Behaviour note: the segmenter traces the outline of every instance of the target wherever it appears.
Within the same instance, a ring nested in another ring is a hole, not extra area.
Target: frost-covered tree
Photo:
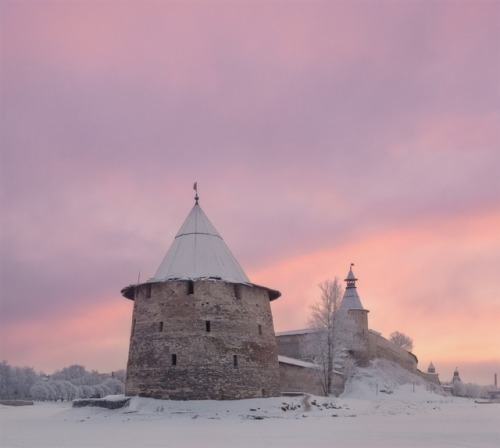
[[[30,392],[30,387],[40,379],[32,367],[12,367],[5,361],[0,362],[0,398],[9,399],[26,399],[31,397]]]
[[[51,377],[52,380],[62,380],[69,381],[73,384],[78,386],[83,385],[97,385],[102,382],[102,378],[98,371],[87,371],[84,366],[79,365],[75,364],[64,368],[60,370],[55,372]]]
[[[106,387],[109,391],[109,393],[115,395],[124,393],[124,383],[123,383],[115,378],[107,378],[103,381],[102,385]]]
[[[39,401],[47,401],[49,398],[49,393],[48,389],[46,385],[40,382],[35,384],[30,388],[30,394],[32,398],[33,399]]]
[[[3,399],[9,398],[9,391],[11,372],[11,366],[5,361],[0,362],[0,398]]]
[[[76,398],[79,398],[80,394],[79,388],[68,381],[64,380],[58,380],[54,381],[44,380],[33,385],[30,389],[31,398],[35,400],[46,401],[70,401]]]
[[[120,370],[112,372],[112,377],[125,384],[126,378],[126,370],[124,369],[120,369]]]
[[[311,305],[308,323],[312,330],[305,345],[303,356],[320,365],[322,374],[321,380],[325,395],[330,395],[332,391],[332,381],[334,370],[352,371],[354,361],[348,351],[355,351],[361,348],[361,344],[357,337],[354,323],[347,313],[338,311],[345,291],[337,277],[333,280],[325,280],[318,285],[321,292],[319,301]]]
[[[464,384],[460,381],[454,381],[452,385],[452,387],[453,395],[461,397],[465,397],[467,395],[466,392],[466,388]]]
[[[125,379],[125,371],[121,370],[111,374],[101,374],[96,371],[87,371],[83,366],[75,364],[64,368],[49,376],[42,374],[38,374],[30,367],[12,367],[5,361],[1,361],[0,366],[0,399],[28,399],[57,401],[58,400],[72,400],[76,398],[86,398],[96,395],[103,396],[113,394],[122,394],[124,390],[124,381],[120,381],[120,377]]]
[[[413,340],[409,337],[402,333],[395,331],[397,332],[393,332],[390,336],[390,341],[394,343],[396,345],[404,349],[404,350],[411,351],[413,348]]]
[[[310,306],[309,326],[316,330],[312,335],[312,347],[314,360],[322,366],[323,376],[322,381],[325,395],[330,395],[332,381],[335,343],[334,339],[335,327],[335,314],[339,307],[343,296],[343,289],[337,277],[333,280],[325,280],[318,285],[321,292],[319,301]]]
[[[87,372],[84,366],[75,364],[76,365],[71,365],[60,370],[55,372],[51,377],[54,380],[64,380],[76,383],[81,381],[81,379],[87,376],[89,372]]]

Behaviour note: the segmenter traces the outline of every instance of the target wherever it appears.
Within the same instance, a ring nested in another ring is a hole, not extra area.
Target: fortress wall
[[[280,382],[282,392],[300,392],[320,396],[324,396],[325,394],[322,382],[323,378],[321,368],[318,369],[281,362],[279,362]],[[332,388],[333,394],[337,396],[341,394],[344,390],[346,380],[344,375],[334,372],[332,379]]]
[[[369,337],[369,343],[370,357],[371,359],[378,358],[386,359],[400,365],[411,372],[416,373],[417,371],[417,358],[412,354],[396,345],[375,332],[370,331],[368,335]]]
[[[428,382],[437,386],[441,387],[441,385],[438,374],[436,373],[421,372],[421,371],[417,369],[417,374],[423,379]]]
[[[126,394],[175,399],[230,399],[280,395],[277,351],[268,292],[263,288],[214,280],[172,281],[140,285],[136,288],[126,385]]]
[[[321,372],[318,370],[280,362],[279,364],[280,384],[282,392],[299,392],[308,393],[321,396],[325,394],[321,382]]]
[[[299,359],[311,361],[307,355],[308,348],[310,344],[311,337],[311,333],[299,333],[295,334],[280,335],[276,336],[278,351],[279,355],[280,355],[296,359]]]

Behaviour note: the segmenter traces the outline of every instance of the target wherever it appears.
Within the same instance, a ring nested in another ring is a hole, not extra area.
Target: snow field
[[[347,385],[345,393],[340,398],[308,397],[289,397],[228,401],[171,401],[133,397],[127,407],[116,410],[92,407],[72,408],[70,403],[37,403],[33,406],[14,407],[0,406],[0,448],[55,448],[59,447],[94,448],[181,447],[185,448],[236,447],[312,447],[429,448],[456,447],[479,448],[500,446],[500,403],[480,404],[473,400],[442,395],[430,392],[428,385],[396,367],[375,363],[370,368],[358,369],[357,374]]]
[[[1,435],[0,444],[1,448],[28,447],[157,447],[328,447],[332,446],[349,447],[500,447],[500,404],[477,404],[471,400],[437,396],[430,400],[425,390],[410,391],[398,389],[392,394],[371,400],[358,398],[327,399],[319,397],[311,397],[311,411],[305,411],[302,397],[261,399],[234,401],[194,401],[186,402],[133,398],[128,407],[114,411],[101,408],[71,408],[71,403],[37,403],[33,406],[19,407],[0,406]]]

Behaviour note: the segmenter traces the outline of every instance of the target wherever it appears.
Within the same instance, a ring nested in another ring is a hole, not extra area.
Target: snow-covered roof
[[[250,283],[249,279],[217,231],[197,202],[192,209],[176,235],[173,242],[162,261],[153,277],[150,281],[162,281],[170,279],[188,279],[215,278],[235,283]]]
[[[354,281],[354,282],[358,280],[353,273],[352,268],[352,264],[349,271],[349,272],[345,280],[346,281]]]
[[[339,308],[339,310],[344,311],[355,309],[363,310],[364,309],[361,303],[356,287],[356,283],[357,279],[353,273],[351,264],[349,272],[345,280],[347,284],[343,298]]]
[[[278,362],[280,362],[286,364],[294,365],[307,368],[319,369],[321,367],[317,364],[301,360],[280,355],[278,355]]]
[[[274,334],[278,337],[279,336],[286,336],[297,335],[314,333],[320,331],[320,329],[316,328],[305,328],[307,329],[289,330],[290,331],[277,332]]]
[[[356,289],[351,288],[345,290],[344,296],[340,305],[339,310],[363,309],[359,296],[357,293]]]

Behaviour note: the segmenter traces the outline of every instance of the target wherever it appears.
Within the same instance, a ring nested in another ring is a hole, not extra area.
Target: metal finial
[[[195,197],[196,204],[198,204],[199,197],[198,195],[197,186],[197,182],[194,182],[193,187],[193,188],[195,191],[196,192]]]

